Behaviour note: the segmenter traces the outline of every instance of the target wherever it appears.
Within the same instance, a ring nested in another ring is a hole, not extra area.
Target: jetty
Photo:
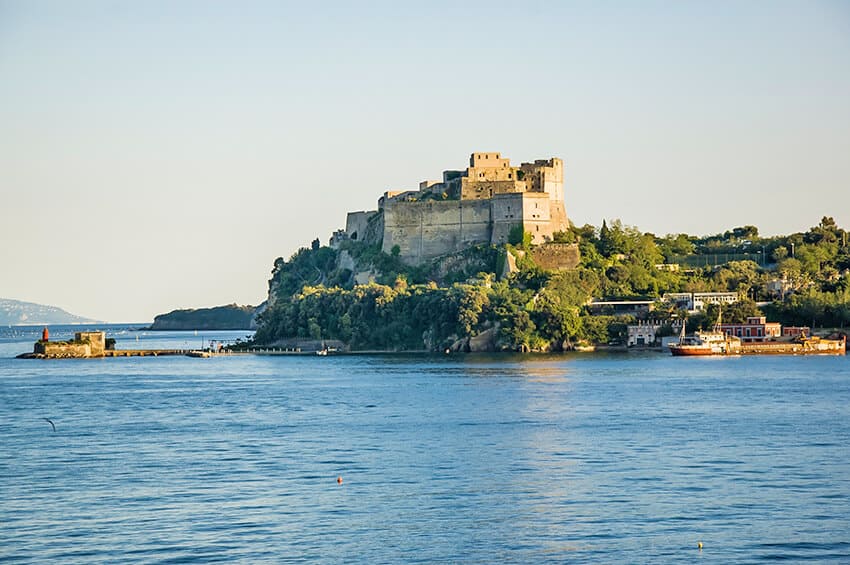
[[[196,352],[195,350],[177,349],[145,349],[123,350],[113,349],[104,351],[104,357],[125,357],[166,356],[171,356],[190,355]]]
[[[27,359],[80,359],[130,357],[191,356],[202,356],[198,350],[184,349],[114,349],[115,340],[111,339],[107,340],[104,332],[100,331],[76,332],[73,340],[59,341],[50,341],[48,329],[46,327],[42,333],[42,338],[35,343],[32,352],[20,354],[16,358]]]
[[[238,355],[305,356],[311,356],[332,354],[340,352],[335,342],[331,347],[323,341],[316,343],[314,348],[312,342],[288,346],[270,347],[230,350],[221,348],[199,349],[114,349],[115,340],[107,339],[103,331],[76,332],[73,340],[59,341],[50,341],[48,329],[44,328],[41,339],[34,343],[33,352],[23,353],[16,357],[20,359],[78,359],[183,356],[199,358],[222,357]]]

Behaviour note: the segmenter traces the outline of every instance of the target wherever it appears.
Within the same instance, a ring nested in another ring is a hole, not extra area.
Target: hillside
[[[95,323],[99,321],[72,314],[58,307],[10,299],[0,298],[0,325],[39,325],[62,324],[75,324]]]
[[[269,284],[269,309],[263,313],[253,342],[260,345],[275,344],[291,338],[343,341],[354,350],[444,350],[449,348],[534,351],[567,350],[575,345],[623,343],[627,324],[649,319],[671,322],[687,317],[688,330],[710,326],[719,315],[711,308],[688,314],[668,293],[721,292],[737,294],[737,302],[723,311],[724,321],[742,321],[748,316],[764,315],[785,325],[839,328],[850,327],[850,237],[829,217],[807,231],[783,236],[760,237],[755,226],[745,226],[707,237],[676,234],[660,237],[614,221],[576,227],[555,235],[556,243],[578,245],[580,262],[572,268],[552,270],[541,262],[529,234],[522,234],[507,246],[478,246],[416,266],[405,265],[396,254],[382,253],[379,247],[352,241],[342,242],[337,249],[315,245],[298,251],[287,260],[276,259]],[[626,314],[590,308],[591,299],[636,299],[653,301],[652,312]]]
[[[247,305],[241,306],[234,304],[215,307],[196,309],[183,309],[156,316],[150,330],[237,330],[253,328],[253,320],[257,307]]]

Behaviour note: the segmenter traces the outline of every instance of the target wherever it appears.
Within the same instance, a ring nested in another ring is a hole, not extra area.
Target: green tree
[[[520,223],[515,225],[510,229],[508,237],[508,243],[515,246],[526,250],[530,249],[533,238],[532,234],[524,230],[524,225]]]

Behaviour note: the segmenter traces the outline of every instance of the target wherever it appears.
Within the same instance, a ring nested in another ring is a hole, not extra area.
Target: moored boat
[[[678,342],[669,344],[671,355],[678,356],[737,355],[746,354],[754,354],[758,355],[775,354],[809,355],[814,354],[846,354],[846,336],[842,336],[838,339],[829,339],[816,336],[807,336],[805,331],[798,336],[782,338],[767,337],[756,340],[745,341],[729,332],[721,331],[720,316],[712,331],[697,331],[691,336],[685,336],[684,325]]]
[[[740,347],[740,339],[734,336],[729,336],[721,330],[721,313],[718,311],[718,320],[711,331],[697,330],[692,336],[686,336],[685,329],[686,323],[682,323],[679,341],[668,346],[672,355],[677,356],[698,356],[734,354]]]
[[[680,336],[679,342],[669,344],[669,348],[672,355],[677,356],[690,356],[723,355],[736,354],[740,348],[740,340],[737,338],[718,331],[697,331],[691,336]]]
[[[828,339],[815,336],[808,337],[804,334],[791,340],[782,339],[742,344],[740,353],[745,354],[787,354],[800,355],[823,354],[846,354],[846,337],[842,336],[841,339]]]

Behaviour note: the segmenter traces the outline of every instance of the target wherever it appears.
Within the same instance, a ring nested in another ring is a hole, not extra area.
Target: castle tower
[[[563,162],[561,158],[553,158],[546,160],[536,160],[532,163],[523,163],[520,167],[529,192],[543,192],[549,194],[550,204],[550,216],[553,232],[566,231],[569,226],[568,218],[566,213],[565,206],[563,175]]]
[[[518,193],[526,191],[526,183],[519,179],[518,168],[510,166],[510,159],[502,158],[499,152],[475,152],[470,157],[470,164],[461,180],[461,200],[474,200],[489,199],[498,194]]]

